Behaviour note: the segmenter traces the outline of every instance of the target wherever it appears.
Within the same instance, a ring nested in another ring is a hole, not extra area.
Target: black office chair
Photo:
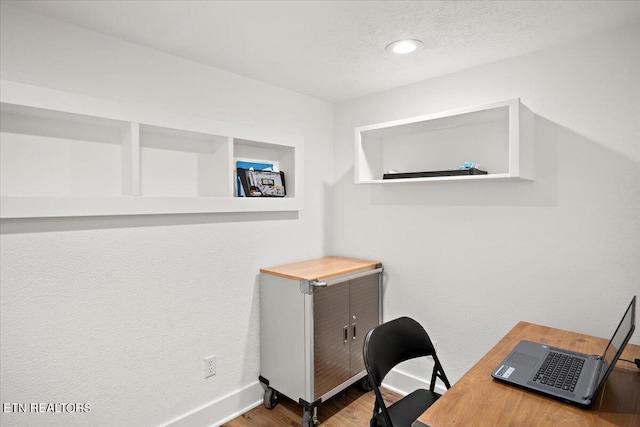
[[[384,323],[370,330],[365,337],[363,348],[364,362],[376,398],[370,427],[410,427],[413,422],[442,395],[435,392],[435,388],[437,377],[441,379],[448,390],[450,385],[438,358],[431,340],[424,328],[416,321],[407,317],[403,317]],[[385,377],[395,366],[404,361],[414,358],[428,356],[433,358],[434,365],[429,390],[419,389],[414,391],[388,407],[385,404],[380,389],[381,384]]]

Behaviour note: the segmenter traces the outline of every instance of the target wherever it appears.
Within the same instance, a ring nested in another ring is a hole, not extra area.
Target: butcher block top
[[[279,276],[295,280],[324,280],[338,276],[381,267],[381,263],[377,261],[371,261],[344,257],[332,256],[322,258],[283,265],[267,268],[260,269],[261,273]]]

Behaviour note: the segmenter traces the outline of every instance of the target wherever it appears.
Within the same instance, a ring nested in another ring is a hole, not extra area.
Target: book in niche
[[[237,175],[241,183],[243,192],[246,197],[285,197],[286,195],[284,172],[277,172],[266,170],[250,170],[241,168],[237,168]]]

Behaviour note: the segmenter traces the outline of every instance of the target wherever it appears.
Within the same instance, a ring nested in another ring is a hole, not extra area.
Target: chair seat
[[[425,389],[419,389],[414,391],[389,407],[388,411],[394,427],[410,427],[413,422],[429,407],[442,395]],[[383,415],[380,413],[377,417],[378,426],[382,427],[386,427]]]

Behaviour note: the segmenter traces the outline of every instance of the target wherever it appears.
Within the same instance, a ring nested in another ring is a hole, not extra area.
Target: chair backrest
[[[393,367],[402,362],[413,358],[425,356],[435,356],[435,350],[430,338],[422,326],[416,321],[407,317],[402,317],[379,325],[368,332],[364,340],[363,351],[365,366],[372,381],[379,387],[385,377]]]
[[[410,359],[427,356],[432,357],[434,364],[431,377],[430,388],[431,393],[435,394],[435,388],[437,377],[441,380],[447,388],[451,387],[437,356],[432,341],[422,326],[416,321],[407,317],[403,317],[384,323],[370,330],[366,335],[363,346],[364,363],[376,398],[370,426],[374,427],[381,425],[392,427],[394,424],[381,392],[380,387],[387,374],[398,364]],[[420,412],[431,404],[425,402],[427,406],[422,409],[419,405]],[[410,395],[409,395],[400,400],[408,399]]]

